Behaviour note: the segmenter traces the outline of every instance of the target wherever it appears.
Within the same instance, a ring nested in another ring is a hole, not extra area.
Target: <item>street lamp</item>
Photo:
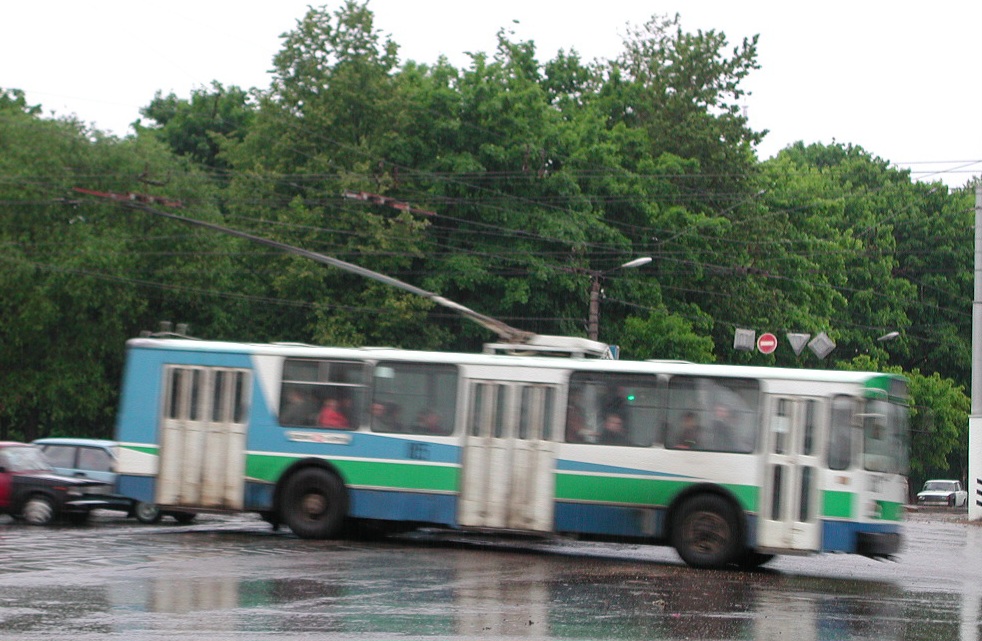
[[[636,268],[652,262],[652,257],[640,257],[608,270],[594,270],[589,272],[591,276],[591,284],[589,310],[588,333],[589,340],[598,340],[599,326],[599,307],[601,288],[601,282],[604,276],[609,273],[618,269]]]

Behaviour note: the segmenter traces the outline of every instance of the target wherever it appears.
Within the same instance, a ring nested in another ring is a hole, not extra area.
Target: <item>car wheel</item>
[[[734,510],[728,501],[718,495],[704,494],[687,500],[681,507],[675,521],[672,531],[672,543],[682,560],[690,566],[700,568],[720,568],[738,560],[739,552],[744,548],[738,520]]]
[[[48,497],[41,495],[36,495],[29,498],[22,509],[22,515],[27,524],[40,526],[47,525],[53,522],[55,518],[55,509],[52,501]]]
[[[133,516],[140,522],[146,524],[154,524],[160,521],[162,516],[158,507],[154,503],[141,502],[137,502],[133,509]]]
[[[347,511],[347,496],[342,482],[337,476],[325,470],[314,468],[308,468],[299,471],[287,481],[283,494],[281,512],[287,525],[301,538],[314,539],[326,539],[338,536],[342,529]]]

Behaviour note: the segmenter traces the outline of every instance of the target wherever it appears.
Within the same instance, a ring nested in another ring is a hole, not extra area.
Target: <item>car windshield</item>
[[[923,490],[926,491],[952,491],[957,489],[954,483],[946,481],[930,481],[925,483]]]
[[[29,446],[14,446],[3,448],[0,452],[0,466],[10,472],[47,471],[51,470],[51,466],[44,457],[43,453],[37,448]]]

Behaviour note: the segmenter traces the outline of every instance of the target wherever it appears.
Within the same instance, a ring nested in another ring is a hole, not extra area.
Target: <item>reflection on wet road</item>
[[[301,540],[247,517],[202,517],[194,526],[147,526],[101,514],[90,527],[40,529],[0,520],[0,637],[6,641],[68,639],[157,639],[258,640],[417,638],[458,639],[694,639],[811,640],[881,639],[978,641],[980,547],[982,527],[922,516],[907,525],[908,546],[896,564],[850,556],[780,557],[765,571],[753,573],[698,571],[685,567],[670,549],[561,541],[471,540],[427,534],[380,542],[325,542]]]

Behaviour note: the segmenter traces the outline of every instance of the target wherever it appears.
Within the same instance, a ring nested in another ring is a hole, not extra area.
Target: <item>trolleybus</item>
[[[905,490],[908,401],[905,379],[891,374],[493,353],[469,354],[378,348],[341,348],[288,344],[253,344],[152,337],[129,340],[117,429],[120,492],[165,509],[197,511],[251,511],[306,538],[335,538],[354,523],[392,531],[426,527],[640,541],[673,546],[684,561],[695,567],[756,566],[777,554],[837,552],[886,557],[899,550]]]

